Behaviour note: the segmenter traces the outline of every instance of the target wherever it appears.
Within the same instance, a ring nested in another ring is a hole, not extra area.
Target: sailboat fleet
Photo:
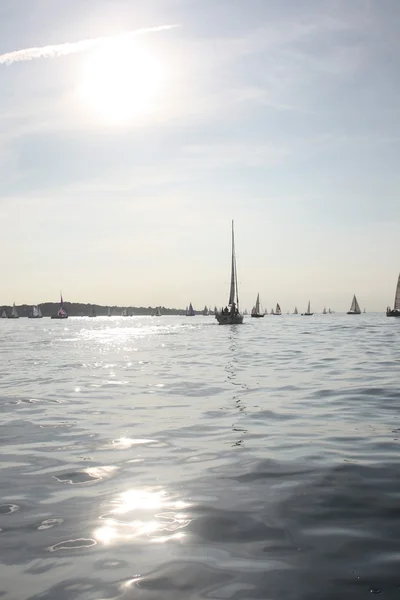
[[[231,274],[228,304],[219,311],[215,305],[213,313],[206,305],[201,313],[204,317],[213,314],[218,323],[222,325],[230,325],[243,324],[244,316],[248,314],[247,309],[242,313],[239,307],[239,297],[235,245],[234,223],[232,219],[231,238]],[[396,288],[393,308],[387,307],[386,312],[386,317],[400,317],[400,274],[399,274]],[[256,318],[261,318],[268,314],[267,309],[263,310],[261,306],[260,295],[258,292],[256,302],[251,311],[251,317]],[[10,314],[8,314],[6,308],[1,309],[0,314],[0,318],[5,319],[19,319],[19,314],[14,301]],[[60,294],[60,305],[57,313],[51,316],[51,319],[68,319],[68,314],[65,308],[62,294]],[[347,311],[347,315],[361,315],[361,310],[356,296],[354,293],[349,311]],[[33,305],[27,318],[36,319],[43,318],[43,314],[39,305]],[[194,317],[196,313],[191,302],[186,309],[186,316]],[[271,308],[270,315],[282,315],[281,307],[277,302],[275,310]],[[307,310],[301,316],[311,316],[314,314],[311,310],[311,303],[309,300]],[[89,317],[95,317],[97,316],[93,305],[89,305]],[[151,316],[161,316],[161,308],[157,307]],[[327,310],[325,306],[322,315],[333,314],[331,307]],[[125,307],[122,311],[122,316],[131,316]],[[296,305],[292,314],[299,315],[298,310]],[[108,307],[107,316],[111,317],[111,307]],[[367,313],[364,307],[363,313]]]

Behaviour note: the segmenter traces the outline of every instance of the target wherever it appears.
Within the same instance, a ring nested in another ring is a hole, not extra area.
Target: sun
[[[79,88],[79,94],[89,110],[107,123],[119,125],[142,118],[155,110],[157,102],[162,92],[165,78],[165,67],[147,49],[131,36],[126,35],[112,38],[104,42],[93,50],[87,58],[82,68],[82,78]]]

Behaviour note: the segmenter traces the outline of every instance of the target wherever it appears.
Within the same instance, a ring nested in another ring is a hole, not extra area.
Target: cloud
[[[126,32],[118,36],[106,36],[95,38],[91,38],[75,42],[29,48],[10,52],[0,55],[0,64],[10,65],[16,62],[28,61],[40,58],[56,58],[75,53],[84,52],[111,40],[117,38],[138,36],[172,29],[180,26],[176,24],[169,24],[158,26],[138,29]]]

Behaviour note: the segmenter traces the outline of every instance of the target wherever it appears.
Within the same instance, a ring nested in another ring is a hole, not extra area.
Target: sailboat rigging
[[[279,303],[277,303],[276,308],[274,313],[271,314],[280,315],[282,314],[281,309]]]
[[[361,314],[361,310],[358,303],[356,296],[354,294],[350,310],[346,313],[349,315],[356,315]]]
[[[188,310],[187,308],[186,316],[191,316],[189,317],[195,316],[195,312],[193,308],[192,303],[190,303],[189,306]]]
[[[243,316],[239,311],[239,301],[237,277],[236,260],[235,251],[234,228],[234,223],[232,219],[232,247],[231,270],[231,279],[228,306],[216,313],[215,317],[219,324],[243,324]]]
[[[390,309],[390,307],[387,307],[386,316],[391,317],[400,317],[400,273],[399,275],[395,294],[394,305],[393,309]]]
[[[260,299],[259,294],[258,292],[255,305],[252,310],[251,313],[251,317],[257,318],[261,318],[265,316],[265,313],[260,311]]]

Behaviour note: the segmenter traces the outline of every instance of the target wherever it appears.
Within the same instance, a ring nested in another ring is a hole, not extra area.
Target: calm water
[[[380,315],[295,317],[286,316],[247,320],[242,327],[220,327],[212,317],[178,318],[116,318],[0,321],[0,468],[0,596],[8,600],[96,600],[114,598],[142,600],[233,599],[307,600],[369,597],[400,598],[400,321]]]

